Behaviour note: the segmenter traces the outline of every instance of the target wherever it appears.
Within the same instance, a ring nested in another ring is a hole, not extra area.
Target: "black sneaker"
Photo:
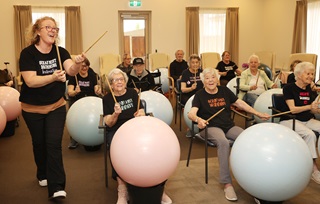
[[[79,145],[77,141],[76,143],[76,141],[72,139],[68,147],[70,149],[76,149],[78,146]]]
[[[89,152],[97,151],[100,150],[102,145],[88,146],[84,145],[85,150]]]

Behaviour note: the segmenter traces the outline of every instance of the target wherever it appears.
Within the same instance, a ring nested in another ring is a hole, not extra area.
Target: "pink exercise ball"
[[[172,129],[164,122],[158,118],[147,116],[140,116],[142,117],[137,117],[130,120],[125,123],[118,129],[113,138],[110,149],[110,153],[112,164],[119,176],[128,183],[138,187],[148,187],[157,185],[168,179],[170,175],[174,172],[178,164],[180,157],[180,146],[176,135]]]
[[[6,126],[6,121],[7,121],[5,112],[4,111],[2,107],[0,105],[0,133],[1,135],[4,130]]]
[[[21,113],[21,104],[19,100],[20,93],[15,89],[10,87],[5,86],[1,86],[0,89],[0,106],[2,107],[6,114],[7,121],[11,121],[16,119]]]

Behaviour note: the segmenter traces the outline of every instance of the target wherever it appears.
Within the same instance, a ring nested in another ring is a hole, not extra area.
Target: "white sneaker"
[[[47,179],[42,179],[44,180],[39,180],[39,185],[42,187],[46,187],[47,185]]]
[[[233,186],[229,186],[224,189],[226,199],[230,201],[236,201],[237,199],[236,193],[235,192]]]
[[[316,171],[312,173],[312,178],[311,176],[312,180],[313,180],[318,184],[320,184],[320,172],[318,171]]]
[[[49,198],[52,199],[57,199],[58,198],[62,199],[66,198],[66,192],[64,190],[60,190],[60,191],[55,192],[52,197]]]
[[[164,192],[163,192],[161,204],[172,204],[172,201],[170,197]]]

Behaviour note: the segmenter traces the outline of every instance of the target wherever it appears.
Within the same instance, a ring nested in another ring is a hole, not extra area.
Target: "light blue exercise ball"
[[[228,87],[226,88],[229,88],[236,96],[237,94],[237,82],[236,82],[238,77],[235,77],[233,78],[228,82],[226,86]]]
[[[183,113],[184,119],[184,120],[186,124],[189,128],[191,131],[192,129],[192,121],[188,118],[188,114],[190,110],[192,107],[192,103],[194,96],[194,95],[190,97],[186,103],[184,107]],[[194,129],[195,133],[198,133],[199,131],[199,129],[197,125],[194,125]]]
[[[254,109],[255,109],[260,112],[270,114],[268,115],[272,115],[272,110],[268,108],[272,106],[272,94],[281,94],[283,93],[281,88],[273,88],[275,89],[270,89],[262,93],[257,99],[254,104]],[[267,122],[271,122],[271,118],[268,120],[263,120],[256,116],[254,116],[256,122],[258,123]],[[279,122],[279,118],[276,118],[275,121],[276,122],[278,123]]]
[[[294,197],[303,191],[309,183],[311,177],[313,165],[313,160],[306,142],[295,132],[291,129],[282,125],[275,123],[260,123],[244,130],[235,141],[232,148],[230,156],[230,162],[233,174],[240,186],[250,194],[258,198],[268,201],[284,201]]]
[[[142,92],[140,97],[146,101],[147,110],[145,111],[148,113],[152,113],[154,117],[158,118],[164,122],[169,125],[172,123],[173,117],[173,109],[171,104],[169,100],[162,94],[155,91],[148,90],[150,91],[146,91]]]
[[[100,119],[100,115],[103,114],[102,99],[98,97],[91,96],[85,97],[78,100],[71,106],[67,113],[66,122],[66,126],[68,131],[72,138],[76,140],[80,144],[88,146],[93,146],[103,144],[104,140],[103,130],[98,128]]]

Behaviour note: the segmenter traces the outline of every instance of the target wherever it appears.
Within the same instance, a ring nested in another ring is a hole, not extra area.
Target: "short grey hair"
[[[302,63],[298,63],[295,67],[294,72],[295,79],[297,80],[297,76],[298,76],[304,72],[306,70],[313,70],[311,71],[315,72],[315,67],[312,63],[308,62],[300,62]]]
[[[117,74],[122,74],[125,80],[125,84],[126,83],[128,82],[128,78],[127,74],[120,69],[119,68],[115,68],[111,70],[108,75],[108,79],[110,83],[111,84],[112,84],[113,76]]]
[[[217,69],[215,68],[205,68],[200,74],[200,78],[203,83],[204,83],[204,76],[209,73],[213,74],[214,75],[219,79],[219,74]]]
[[[252,58],[254,58],[258,60],[258,63],[260,63],[260,59],[258,55],[254,54],[253,54],[249,57],[248,62],[249,63]]]

